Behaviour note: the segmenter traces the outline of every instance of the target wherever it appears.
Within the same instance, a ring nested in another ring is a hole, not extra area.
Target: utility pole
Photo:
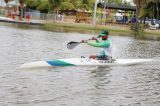
[[[1,8],[2,6],[2,2],[4,1],[1,1]]]
[[[96,17],[97,5],[98,1],[96,0],[95,1],[94,11],[93,24],[96,25]]]
[[[106,7],[108,0],[104,0],[104,6],[103,4],[104,8],[103,10],[105,14],[103,14],[103,17],[106,17]]]
[[[104,3],[104,9],[105,11],[106,7],[108,0],[105,0]]]

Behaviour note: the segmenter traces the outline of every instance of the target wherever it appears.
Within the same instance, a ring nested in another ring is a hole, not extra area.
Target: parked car
[[[155,19],[153,19],[148,22],[149,29],[153,30],[158,29],[159,29],[159,24],[157,20]]]

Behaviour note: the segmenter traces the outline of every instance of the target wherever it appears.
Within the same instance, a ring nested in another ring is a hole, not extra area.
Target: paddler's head
[[[98,36],[99,39],[101,36],[102,40],[107,40],[108,38],[109,33],[108,30],[102,30],[100,34]]]

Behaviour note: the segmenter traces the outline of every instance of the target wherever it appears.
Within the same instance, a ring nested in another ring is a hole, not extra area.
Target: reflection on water
[[[104,86],[110,82],[108,74],[110,73],[111,69],[110,67],[105,68],[107,67],[97,67],[97,69],[93,70],[89,70],[91,71],[91,75],[93,75],[89,78],[93,79],[92,82],[94,79],[95,84],[96,85],[94,85],[96,89],[105,89],[102,87],[106,87]]]
[[[86,34],[84,33],[89,33],[97,35],[99,32],[98,30],[91,30],[80,28],[63,27],[52,26],[52,28],[47,28],[43,25],[36,25],[24,24],[10,23],[0,23],[0,25],[6,25],[18,28],[25,29],[32,29],[34,28],[44,30],[44,29],[49,31],[58,32],[76,32]],[[153,35],[152,36],[148,34],[147,34],[142,38],[140,39],[149,40],[155,40],[160,41],[160,37],[156,35],[151,34]],[[122,33],[112,32],[113,34],[111,35],[125,36],[126,34],[127,33]]]
[[[160,69],[159,62],[157,61],[150,63],[119,67],[121,66],[107,67],[63,67],[47,69],[38,69],[20,70],[19,66],[23,63],[42,60],[47,60],[59,58],[67,58],[84,56],[88,56],[92,54],[97,54],[100,50],[97,48],[91,47],[84,44],[78,45],[74,50],[69,50],[66,48],[66,44],[71,41],[79,41],[82,39],[87,39],[95,36],[92,32],[82,33],[75,32],[71,33],[55,32],[43,31],[39,29],[20,29],[1,25],[0,28],[1,32],[0,39],[0,46],[1,50],[0,53],[1,57],[0,58],[1,62],[0,67],[0,104],[3,106],[61,106],[70,106],[121,106],[160,106]],[[141,40],[137,40],[131,37],[116,36],[111,36],[114,46],[114,58],[154,58],[159,61],[160,57],[160,42],[156,41]]]

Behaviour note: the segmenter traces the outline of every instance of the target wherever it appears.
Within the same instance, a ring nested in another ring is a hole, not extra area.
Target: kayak
[[[128,65],[137,64],[146,62],[150,62],[153,60],[151,59],[117,59],[103,60],[99,60],[87,58],[69,58],[67,59],[56,59],[45,61],[39,61],[28,63],[23,64],[19,67],[22,68],[33,68],[48,67],[56,67],[71,66],[113,66]]]

